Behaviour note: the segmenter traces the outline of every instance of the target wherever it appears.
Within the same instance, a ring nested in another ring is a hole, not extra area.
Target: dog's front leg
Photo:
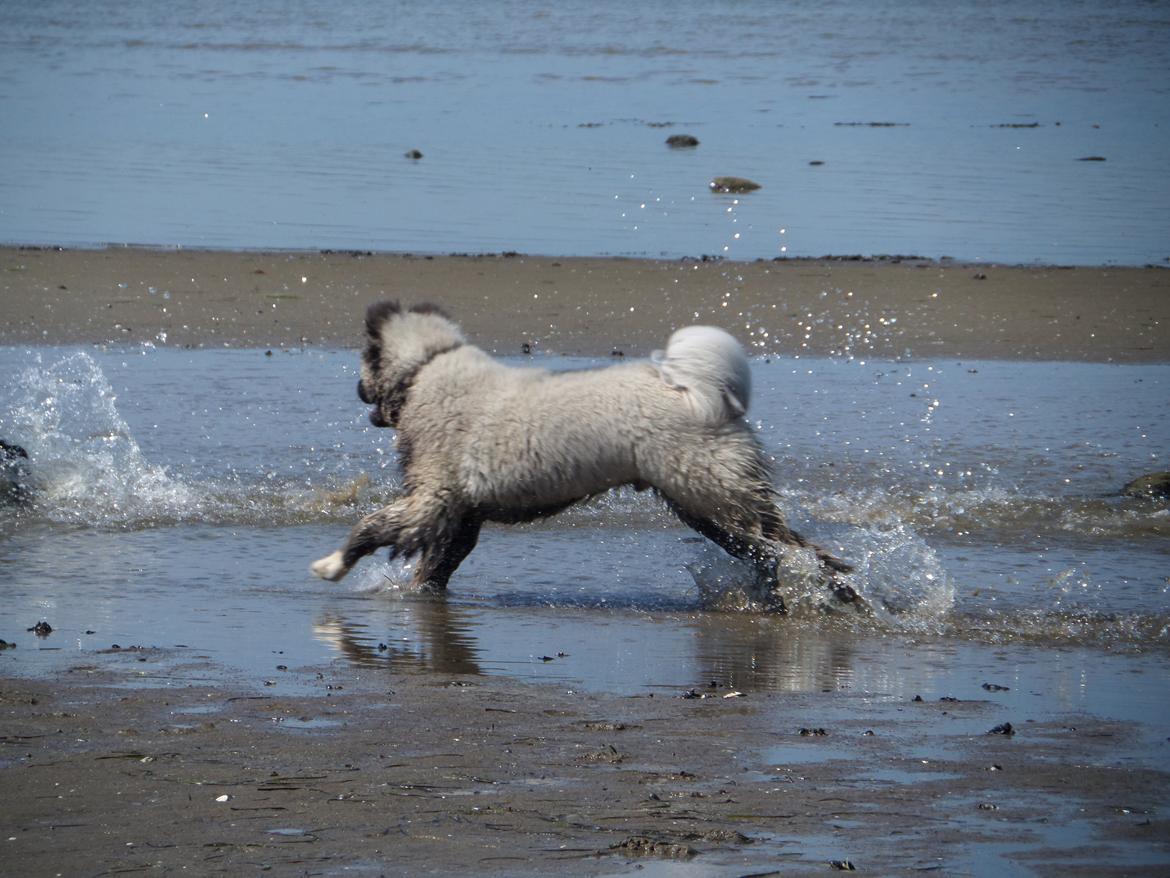
[[[344,546],[330,555],[316,561],[309,567],[312,573],[325,580],[340,581],[360,559],[384,546],[399,546],[399,541],[409,509],[409,498],[402,498],[394,503],[365,516],[352,530]]]
[[[478,517],[468,516],[454,521],[454,526],[424,548],[414,570],[412,583],[416,588],[439,591],[445,588],[451,576],[475,546],[480,532],[482,522]]]

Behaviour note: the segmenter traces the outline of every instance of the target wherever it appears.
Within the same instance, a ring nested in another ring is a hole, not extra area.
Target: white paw
[[[325,580],[332,581],[337,581],[344,577],[348,571],[343,562],[343,553],[339,550],[324,558],[318,560],[311,565],[310,569],[313,574]]]

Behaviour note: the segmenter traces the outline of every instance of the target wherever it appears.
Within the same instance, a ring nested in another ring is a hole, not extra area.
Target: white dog
[[[313,573],[327,580],[340,580],[358,560],[382,546],[391,546],[391,555],[420,555],[412,577],[415,585],[440,590],[475,545],[484,521],[515,523],[555,514],[580,501],[622,485],[653,489],[682,521],[736,557],[752,560],[758,571],[755,598],[773,608],[784,609],[776,587],[777,559],[785,547],[807,547],[817,554],[826,583],[843,602],[857,601],[857,593],[839,577],[852,568],[790,530],[779,513],[761,445],[743,418],[750,401],[750,369],[739,342],[721,329],[699,325],[678,330],[650,361],[629,362],[592,370],[561,372],[506,366],[465,341],[460,329],[437,307],[425,304],[404,310],[391,301],[369,307],[358,396],[374,408],[369,417],[374,426],[395,427],[406,492],[395,502],[364,517],[352,531],[344,547],[310,566]]]

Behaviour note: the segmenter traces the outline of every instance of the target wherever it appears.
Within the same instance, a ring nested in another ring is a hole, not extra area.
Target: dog
[[[757,573],[752,597],[771,610],[785,611],[777,585],[778,559],[789,548],[813,550],[824,582],[843,603],[857,602],[858,594],[841,577],[853,568],[789,528],[780,513],[763,448],[744,418],[750,402],[751,374],[744,350],[731,334],[711,326],[680,328],[652,358],[579,371],[558,372],[503,364],[469,342],[444,310],[429,303],[406,308],[385,300],[369,307],[365,319],[366,337],[357,392],[374,426],[395,428],[404,482],[403,496],[358,521],[342,548],[310,565],[312,574],[338,582],[363,557],[386,545],[394,556],[417,556],[412,585],[441,591],[475,545],[484,522],[519,523],[550,516],[619,485],[654,491],[681,521],[734,556],[752,562]]]

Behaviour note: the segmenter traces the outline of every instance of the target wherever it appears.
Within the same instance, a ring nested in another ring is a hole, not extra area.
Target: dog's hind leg
[[[440,534],[424,547],[414,570],[412,582],[415,587],[436,591],[444,590],[451,576],[476,545],[483,522],[476,516],[470,515],[454,521],[452,527]]]
[[[823,583],[832,590],[835,597],[843,603],[853,603],[859,601],[860,597],[853,587],[841,580],[840,575],[851,572],[853,567],[788,527],[777,509],[773,506],[761,512],[762,530],[765,538],[773,542],[813,550],[824,571]]]
[[[682,522],[703,536],[708,538],[734,557],[752,562],[756,569],[756,577],[751,589],[752,596],[770,610],[782,613],[786,611],[783,599],[776,588],[778,559],[775,549],[762,539],[729,522],[717,520],[714,514],[697,512],[693,506],[684,505],[660,490],[659,495]]]
[[[779,558],[785,546],[813,551],[823,571],[821,580],[841,603],[853,603],[861,600],[856,591],[840,577],[853,568],[787,526],[776,505],[774,491],[761,480],[749,492],[721,489],[716,485],[712,491],[688,491],[686,503],[659,488],[659,493],[682,522],[708,538],[735,557],[751,561],[756,567],[757,575],[752,590],[754,598],[772,609],[783,611],[783,601],[776,589]]]

